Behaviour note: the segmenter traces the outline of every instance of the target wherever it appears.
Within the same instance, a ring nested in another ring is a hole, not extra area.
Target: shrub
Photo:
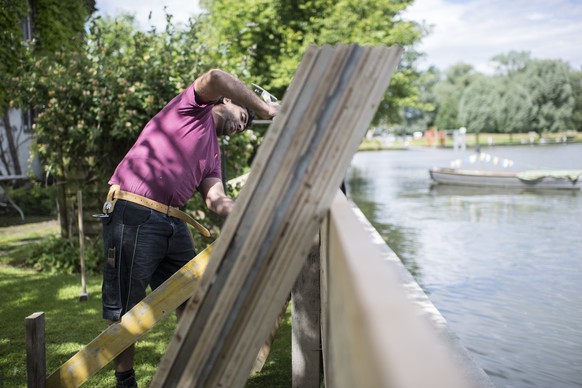
[[[26,264],[31,266],[39,271],[46,272],[55,272],[72,274],[80,272],[80,251],[78,239],[53,236],[41,242],[36,242],[31,249],[31,256],[26,260]],[[103,261],[102,248],[99,240],[85,244],[85,269],[87,274],[95,274],[101,272]]]
[[[54,186],[42,186],[38,183],[32,183],[17,187],[12,187],[8,189],[8,195],[27,216],[31,215],[40,216],[56,216],[56,190]],[[16,210],[11,206],[7,206],[2,209],[7,214],[17,214]]]

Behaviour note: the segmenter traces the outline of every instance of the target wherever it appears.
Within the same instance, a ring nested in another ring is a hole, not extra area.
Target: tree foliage
[[[436,126],[441,129],[448,129],[459,128],[461,125],[459,121],[459,107],[461,99],[465,90],[470,84],[475,74],[474,69],[471,65],[460,63],[449,67],[444,73],[444,78],[439,82],[434,85],[434,94],[438,103],[438,107],[435,122]]]
[[[567,66],[560,61],[552,60],[531,60],[521,76],[520,81],[527,91],[531,98],[533,107],[530,125],[531,129],[541,135],[544,132],[555,132],[567,129],[567,124],[571,116],[574,103],[568,72]]]
[[[50,53],[74,48],[81,44],[84,36],[84,25],[93,9],[90,3],[86,1],[72,0],[33,0],[30,2],[33,27],[33,38],[37,41],[36,48],[46,53]]]
[[[569,73],[570,84],[572,88],[573,105],[572,114],[569,126],[570,128],[578,131],[582,131],[582,69],[576,70],[572,69]]]
[[[144,32],[137,29],[132,18],[127,16],[116,19],[95,19],[90,23],[85,45],[74,51],[58,52],[35,61],[33,71],[29,73],[23,97],[31,97],[40,113],[35,124],[39,154],[46,165],[58,176],[82,175],[90,179],[107,180],[116,165],[125,154],[149,119],[177,94],[193,82],[196,76],[209,69],[212,65],[202,50],[191,50],[200,45],[193,23],[186,31],[176,31],[170,22],[162,32],[152,30]]]
[[[460,124],[471,131],[480,132],[495,132],[497,128],[496,123],[497,111],[496,113],[497,103],[500,98],[500,94],[496,86],[495,80],[487,77],[480,76],[475,78],[463,92],[459,105],[459,113],[458,117]]]
[[[499,54],[493,57],[492,60],[497,63],[497,73],[500,75],[504,75],[510,77],[512,77],[524,71],[527,66],[528,62],[531,60],[531,56],[529,52],[517,51],[511,51],[505,54]]]
[[[496,73],[492,75],[477,74],[471,66],[460,63],[450,67],[443,72],[439,81],[424,81],[425,93],[434,97],[432,102],[436,109],[435,125],[440,129],[452,129],[466,126],[469,131],[487,131],[511,133],[533,131],[541,135],[545,132],[553,132],[579,128],[582,122],[575,108],[582,100],[580,74],[561,61],[532,59],[528,52],[512,51],[506,54],[499,54],[491,59],[497,63]],[[415,119],[430,122],[427,118],[435,113],[424,112]]]
[[[24,48],[23,35],[21,23],[29,12],[28,5],[26,0],[0,0],[1,5],[0,8],[0,108],[3,112],[7,110],[11,100],[10,96],[14,87],[14,78],[19,76],[22,70],[20,64]]]
[[[497,126],[499,132],[511,134],[525,132],[529,130],[532,117],[533,103],[529,93],[524,86],[515,81],[511,81],[506,87],[503,95],[498,101],[496,105],[497,109]]]
[[[379,109],[376,121],[388,120],[399,121],[399,109],[404,106],[415,106],[418,102],[418,93],[413,81],[420,76],[411,63],[414,57],[412,47],[424,33],[418,25],[402,20],[399,15],[412,1],[387,2],[352,0],[331,0],[293,1],[277,0],[273,1],[257,0],[206,0],[201,3],[208,11],[203,30],[204,42],[210,42],[210,46],[222,49],[213,53],[220,64],[241,77],[262,85],[276,95],[283,96],[308,45],[317,44],[358,43],[364,45],[387,45],[402,44],[412,51],[405,59],[391,81],[391,87]]]
[[[94,5],[93,1],[64,0],[60,1],[50,0],[2,0],[0,10],[0,107],[5,136],[0,136],[0,157],[5,170],[9,173],[21,174],[23,169],[20,165],[18,154],[19,143],[17,134],[22,134],[22,128],[17,128],[10,120],[9,110],[16,109],[28,110],[29,106],[26,97],[17,102],[18,91],[21,87],[21,78],[30,71],[25,60],[27,55],[39,58],[59,50],[68,50],[81,45],[84,33],[84,24]],[[30,31],[32,36],[26,36]]]

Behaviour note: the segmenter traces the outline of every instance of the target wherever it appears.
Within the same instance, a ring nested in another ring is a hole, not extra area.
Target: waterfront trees
[[[470,65],[460,63],[452,66],[441,73],[441,79],[436,83],[425,84],[434,98],[433,102],[436,107],[435,125],[440,129],[453,129],[464,126],[471,132],[489,132],[514,133],[534,131],[541,136],[546,132],[577,130],[582,127],[582,117],[576,107],[582,106],[582,72],[572,69],[563,61],[532,59],[528,52],[511,52],[495,56],[492,60],[497,63],[496,73],[489,75],[477,73]]]
[[[530,130],[537,132],[540,135],[545,132],[553,132],[562,131],[567,129],[567,124],[571,118],[574,101],[572,94],[572,89],[568,75],[568,70],[566,65],[560,61],[552,60],[536,60],[529,61],[520,78],[521,83],[527,91],[532,101],[532,108],[530,126]]]

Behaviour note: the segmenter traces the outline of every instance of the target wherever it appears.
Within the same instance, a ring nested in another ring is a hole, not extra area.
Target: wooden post
[[[293,303],[292,318],[292,386],[295,388],[320,387],[321,364],[320,305],[320,250],[319,235],[312,247],[304,266],[293,288],[292,299]]]
[[[27,376],[27,387],[42,388],[46,387],[46,364],[45,341],[45,321],[43,312],[37,312],[25,318],[26,344]]]
[[[78,225],[80,248],[80,258],[81,280],[81,284],[82,290],[79,299],[81,301],[87,301],[89,298],[89,293],[87,292],[86,283],[85,265],[84,250],[84,238],[83,215],[82,190],[77,191],[78,217]]]

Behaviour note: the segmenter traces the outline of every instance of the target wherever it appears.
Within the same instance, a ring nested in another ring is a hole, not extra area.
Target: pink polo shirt
[[[131,192],[171,206],[183,206],[194,193],[204,179],[211,177],[221,178],[220,151],[212,114],[213,104],[198,104],[195,99],[194,83],[171,101],[147,123],[133,146],[119,164],[109,182],[111,184],[119,184],[122,190]]]

